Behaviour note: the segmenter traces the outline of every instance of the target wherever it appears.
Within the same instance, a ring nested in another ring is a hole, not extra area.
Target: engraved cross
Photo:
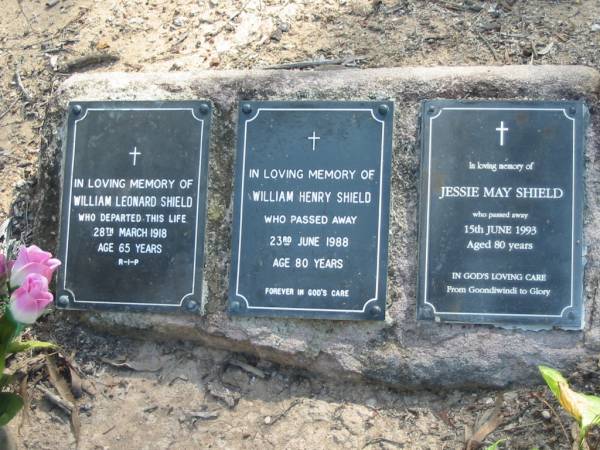
[[[136,166],[136,159],[138,155],[142,155],[140,154],[142,153],[137,151],[137,147],[134,147],[134,151],[129,153],[129,154],[133,156],[133,162],[132,160],[133,166]]]
[[[501,121],[500,126],[501,127],[495,128],[497,129],[495,130],[500,132],[500,146],[503,146],[504,144],[504,132],[509,131],[509,129],[505,127],[503,121]]]
[[[314,130],[312,136],[307,137],[307,139],[312,140],[312,150],[315,151],[316,141],[316,140],[320,140],[320,137],[316,136],[316,132]]]

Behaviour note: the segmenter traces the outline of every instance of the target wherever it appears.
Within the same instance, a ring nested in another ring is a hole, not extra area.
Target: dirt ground
[[[33,182],[47,102],[61,81],[77,71],[175,71],[259,68],[292,63],[305,70],[343,70],[347,67],[380,67],[418,65],[579,64],[600,67],[600,2],[596,0],[466,1],[372,0],[0,0],[0,221],[12,216],[29,225],[32,221],[26,196],[13,205],[16,194]],[[460,449],[478,429],[486,445],[503,438],[502,448],[572,448],[571,424],[542,387],[504,392],[395,392],[381,386],[341,384],[247,357],[181,343],[151,343],[100,335],[82,328],[65,314],[51,315],[35,332],[64,346],[82,380],[82,395],[77,401],[80,418],[80,449],[107,449],[286,448],[293,449],[357,448]],[[31,367],[30,410],[19,431],[19,447],[25,449],[64,449],[77,448],[67,413],[43,397],[39,387],[53,389],[38,361]],[[599,391],[597,362],[587,362],[573,377],[577,388],[590,392]],[[15,420],[10,428],[16,435],[22,419]],[[29,226],[21,228],[21,238],[29,238]]]
[[[575,430],[570,419],[558,407],[546,388],[494,391],[400,392],[376,385],[340,383],[243,355],[214,350],[183,342],[146,342],[94,333],[81,327],[65,313],[42,322],[36,330],[38,336],[58,343],[74,353],[73,364],[81,382],[71,381],[74,392],[79,392],[80,449],[196,449],[213,448],[236,449],[462,449],[477,431],[486,445],[503,439],[501,448],[522,449],[571,449]],[[29,363],[31,407],[26,417],[19,418],[10,425],[22,449],[77,449],[68,413],[43,396],[42,388],[55,392],[39,357]],[[598,361],[588,362],[571,377],[576,388],[590,392],[597,391],[599,384]],[[599,434],[592,436],[591,442],[600,443]]]

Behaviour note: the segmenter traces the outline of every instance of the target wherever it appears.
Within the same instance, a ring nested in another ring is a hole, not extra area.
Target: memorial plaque
[[[393,106],[392,102],[243,102],[240,106],[236,168],[236,190],[232,247],[233,251],[230,287],[230,312],[235,315],[304,317],[309,318],[382,320],[385,315],[390,167]]]
[[[583,261],[582,250],[583,157],[587,110],[582,102],[468,102],[439,100],[423,102],[421,137],[420,266],[418,318],[541,328],[558,327],[579,330],[583,325],[582,286]]]
[[[69,308],[83,308],[197,312],[201,303],[208,141],[211,112],[210,103],[201,101],[172,102],[80,102],[69,104],[68,133],[64,167],[60,254],[63,264],[59,273],[57,306]]]

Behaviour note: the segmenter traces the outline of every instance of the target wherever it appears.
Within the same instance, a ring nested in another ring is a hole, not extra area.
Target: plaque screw
[[[230,308],[232,312],[238,312],[240,309],[240,303],[237,301],[233,301],[231,304]]]
[[[387,105],[383,104],[381,104],[378,109],[379,113],[382,115],[386,115],[388,113],[389,109],[389,107]]]
[[[192,300],[186,304],[186,309],[189,311],[194,311],[198,309],[198,304],[196,301]]]
[[[434,106],[430,106],[428,109],[428,111],[431,115],[432,114],[435,112],[435,108]]]
[[[252,112],[252,108],[250,104],[246,103],[247,104],[243,104],[242,109],[242,111],[246,114],[250,114]]]
[[[572,106],[572,107],[569,108],[569,111],[571,114],[575,114],[576,112],[576,108]]]
[[[433,310],[430,308],[432,307],[424,306],[422,310],[421,311],[421,319],[427,320],[431,320],[435,318],[434,317]]]
[[[58,306],[63,307],[67,307],[69,304],[69,297],[66,295],[60,295],[58,299]]]
[[[371,308],[370,311],[371,316],[375,317],[379,315],[381,313],[381,309],[379,306],[375,306]]]
[[[571,311],[569,312],[568,312],[567,316],[569,320],[574,320],[575,318],[575,314]]]
[[[75,115],[79,115],[82,111],[82,107],[79,105],[74,105],[72,109],[72,110]]]
[[[207,114],[209,111],[209,106],[206,104],[201,104],[199,108],[199,112],[202,114]]]

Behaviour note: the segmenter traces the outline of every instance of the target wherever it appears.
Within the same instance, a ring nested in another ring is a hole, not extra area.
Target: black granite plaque
[[[423,103],[421,134],[420,270],[418,318],[426,319],[548,328],[554,326],[579,330],[583,323],[582,292],[582,264],[583,151],[587,112],[582,102],[465,102],[440,100]]]
[[[235,315],[304,317],[309,318],[383,320],[385,313],[390,166],[393,107],[392,102],[243,102],[240,107],[236,169],[236,190],[232,247],[233,251],[230,287],[230,312]]]
[[[57,306],[69,308],[122,309],[164,311],[199,311],[201,299],[206,193],[207,154],[211,112],[210,103],[200,101],[176,102],[80,102],[69,104],[68,135],[64,162],[60,254],[63,264],[59,273]]]

